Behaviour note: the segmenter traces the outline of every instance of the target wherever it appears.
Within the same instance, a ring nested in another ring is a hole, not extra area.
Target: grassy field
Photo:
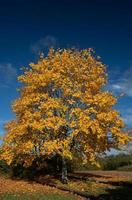
[[[11,179],[10,177],[3,174],[1,174],[0,179],[0,200],[56,200],[82,200],[87,198],[78,196],[74,194],[74,195],[68,192],[65,192],[59,189],[45,185],[44,183],[53,183],[57,186],[66,187],[64,188],[70,189],[84,193],[89,195],[90,200],[132,200],[132,172],[107,171],[90,171],[88,172],[76,172],[73,174],[69,174],[69,181],[68,185],[63,185],[57,178],[53,177],[47,175],[38,177],[39,182],[44,184],[39,184],[34,181],[31,182],[24,180]]]
[[[132,172],[128,172],[110,171],[91,171],[87,172],[77,172],[73,174],[69,174],[69,181],[68,185],[63,185],[59,180],[54,178],[55,177],[50,177],[50,178],[46,176],[44,177],[41,176],[39,180],[42,183],[47,181],[49,183],[53,183],[58,186],[62,186],[65,188],[67,188],[87,194],[91,200],[132,200]]]
[[[1,174],[0,179],[0,200],[81,200],[84,198],[78,197],[73,195],[68,193],[69,192],[64,192],[60,190],[44,185],[46,186],[44,186],[40,184],[38,184],[34,182],[30,182],[22,180],[13,180],[9,177],[4,175],[5,174]]]

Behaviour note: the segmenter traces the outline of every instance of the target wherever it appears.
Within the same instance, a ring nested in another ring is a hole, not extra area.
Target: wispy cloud
[[[0,87],[8,88],[9,87],[15,82],[17,76],[17,72],[16,68],[13,67],[11,63],[6,63],[4,64],[0,64]]]
[[[123,74],[120,74],[120,77],[122,77],[115,80],[111,80],[109,85],[109,89],[110,89],[117,93],[123,93],[128,96],[131,97],[132,97],[132,67],[128,68]]]
[[[128,114],[130,115],[126,114],[124,117],[124,120],[127,125],[132,125],[132,114]]]
[[[0,135],[1,137],[4,133],[4,126],[7,122],[9,120],[1,119],[0,120]]]
[[[31,49],[33,53],[38,54],[41,52],[43,52],[49,48],[52,47],[57,47],[58,46],[58,42],[56,38],[55,37],[51,35],[48,35],[44,37],[35,42],[32,46],[31,44]]]
[[[119,110],[120,110],[121,116],[122,117],[124,121],[127,126],[128,127],[132,128],[132,108],[127,107],[127,105],[125,106],[122,105]]]
[[[112,73],[111,71],[110,76],[110,80],[107,89],[111,91],[118,96],[119,95],[123,93],[125,96],[125,97],[126,103],[127,101],[128,98],[129,100],[128,106],[127,103],[124,105],[125,104],[120,104],[119,108],[122,118],[123,118],[126,125],[128,127],[132,128],[132,108],[130,106],[130,98],[132,98],[132,67],[128,67],[124,72],[121,72],[120,67],[116,72]]]

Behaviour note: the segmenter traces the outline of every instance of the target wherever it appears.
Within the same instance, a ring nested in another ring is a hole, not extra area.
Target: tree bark
[[[64,156],[62,156],[62,182],[63,184],[67,184],[68,183],[67,172],[67,167],[66,160]]]

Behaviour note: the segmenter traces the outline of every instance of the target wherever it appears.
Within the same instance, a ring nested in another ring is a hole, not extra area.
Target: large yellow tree
[[[46,58],[42,55],[37,63],[31,63],[28,68],[24,68],[24,74],[18,77],[18,79],[23,85],[20,91],[20,97],[13,103],[12,108],[16,114],[16,118],[6,124],[6,134],[4,140],[2,158],[7,161],[8,164],[11,164],[15,158],[16,163],[24,163],[25,166],[29,166],[37,157],[41,156],[44,158],[51,157],[56,154],[62,156],[62,176],[63,182],[67,182],[67,174],[65,162],[67,157],[71,159],[75,156],[79,157],[84,162],[89,161],[95,164],[97,155],[111,148],[116,148],[128,141],[128,136],[121,131],[124,125],[119,113],[112,107],[117,103],[117,98],[113,96],[110,92],[104,90],[104,86],[107,82],[106,66],[96,57],[91,49],[82,50],[62,49],[55,50],[51,48]]]

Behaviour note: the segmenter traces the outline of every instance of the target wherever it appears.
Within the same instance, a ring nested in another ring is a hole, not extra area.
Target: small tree
[[[37,63],[31,63],[28,68],[24,68],[24,74],[18,77],[18,80],[23,83],[23,87],[20,90],[20,96],[12,105],[13,110],[16,114],[16,118],[6,124],[6,128],[7,132],[4,140],[2,158],[6,160],[11,165],[14,161],[17,163],[23,163],[24,166],[30,166],[33,161],[38,157],[48,158],[57,155],[62,156],[62,181],[67,184],[67,177],[66,158],[71,159],[76,156],[84,162],[88,161],[95,163],[98,154],[110,149],[112,147],[116,148],[128,141],[128,136],[122,133],[121,130],[124,124],[117,111],[112,106],[116,104],[117,100],[112,94],[107,91],[104,91],[103,87],[107,82],[106,66],[96,57],[91,49],[78,51],[79,50],[63,49],[59,49],[56,51],[51,48],[46,58],[42,56],[42,55]]]

